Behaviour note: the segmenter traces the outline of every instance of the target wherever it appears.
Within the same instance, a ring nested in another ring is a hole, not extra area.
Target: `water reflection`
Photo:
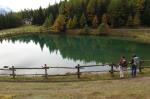
[[[67,36],[63,35],[63,36],[45,34],[41,35],[42,34],[38,35],[27,35],[14,37],[1,40],[0,49],[0,60],[1,60],[0,64],[1,66],[8,65],[13,66],[11,65],[20,66],[33,66],[33,67],[41,65],[46,63],[52,66],[75,66],[79,63],[80,64],[88,64],[113,63],[117,63],[120,57],[120,56],[124,55],[129,59],[133,53],[137,53],[137,55],[145,59],[150,59],[149,51],[150,49],[150,44],[143,43],[139,43],[134,41],[128,40],[124,40],[121,38],[100,37],[88,36]],[[56,71],[51,71],[51,73],[58,71],[59,73],[59,70],[54,70]]]
[[[122,55],[129,57],[134,53],[136,53],[140,56],[147,59],[150,59],[149,52],[150,48],[150,44],[139,43],[137,42],[132,41],[122,40],[118,38],[113,38],[97,37],[81,36],[83,37],[75,36],[66,36],[50,35],[46,34],[48,35],[27,35],[23,36],[15,37],[8,39],[7,40],[14,43],[17,42],[22,42],[27,44],[32,42],[37,45],[39,44],[42,51],[44,48],[44,46],[48,48],[50,53],[56,52],[59,51],[63,58],[71,59],[75,61],[77,60],[81,60],[86,62],[90,62],[93,61],[98,63],[101,62],[117,62],[119,57]]]

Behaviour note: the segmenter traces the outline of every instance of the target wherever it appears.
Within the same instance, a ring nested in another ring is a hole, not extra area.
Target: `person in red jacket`
[[[123,56],[122,56],[119,63],[120,76],[120,78],[124,78],[124,71],[127,67],[127,61],[125,57]]]

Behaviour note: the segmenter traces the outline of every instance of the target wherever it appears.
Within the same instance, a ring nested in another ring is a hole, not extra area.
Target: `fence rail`
[[[12,76],[13,80],[14,78],[15,80],[16,76],[32,75],[41,75],[46,78],[47,80],[48,76],[63,76],[76,75],[79,80],[80,77],[82,72],[83,73],[98,72],[108,72],[112,75],[115,73],[113,72],[118,72],[118,71],[114,69],[114,68],[118,66],[117,64],[108,64],[92,65],[83,65],[83,66],[79,64],[77,66],[73,67],[57,67],[47,66],[46,63],[43,67],[39,68],[33,68],[35,67],[29,68],[25,68],[23,67],[21,68],[13,66],[9,67],[10,66],[3,66],[5,67],[0,69],[2,71],[11,71],[11,74],[0,74],[1,75],[8,75]],[[48,72],[47,73],[48,69],[53,69],[51,68],[58,69],[69,69],[76,70],[76,72],[74,73],[64,74],[66,75],[62,74],[64,75],[49,75]],[[16,74],[16,71],[19,70],[34,70],[32,69],[37,70],[44,70],[44,74]],[[94,71],[80,71],[86,68],[99,67],[101,66],[110,66],[110,70],[106,70]],[[142,72],[142,69],[146,68],[150,68],[150,66],[144,66],[144,62],[150,62],[150,60],[142,60],[140,65],[139,68],[139,72]],[[130,70],[129,68],[128,70]]]

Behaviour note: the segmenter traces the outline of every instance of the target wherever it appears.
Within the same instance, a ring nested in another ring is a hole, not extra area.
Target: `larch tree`
[[[107,35],[108,34],[110,30],[109,26],[107,22],[108,22],[107,19],[108,21],[107,16],[105,13],[102,17],[102,21],[100,22],[103,22],[99,25],[98,30],[100,35]]]
[[[97,28],[98,26],[98,22],[99,24],[97,16],[95,15],[92,22],[92,26],[93,28]]]
[[[67,23],[67,29],[72,29],[73,28],[72,23],[72,19],[70,18]]]
[[[65,16],[63,15],[59,15],[55,21],[53,27],[53,29],[60,31],[65,31],[66,27],[66,25]]]
[[[89,25],[92,25],[92,23],[95,13],[96,0],[90,0],[87,6],[87,12],[86,10],[87,16],[87,20]]]
[[[134,17],[133,20],[133,26],[137,27],[140,26],[141,22],[140,18],[140,14],[141,13],[137,12]]]
[[[78,22],[77,16],[74,16],[72,20],[72,28],[77,28]]]

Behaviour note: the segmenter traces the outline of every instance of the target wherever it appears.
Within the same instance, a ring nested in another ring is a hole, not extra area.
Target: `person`
[[[137,68],[140,63],[140,61],[139,57],[138,57],[135,55],[132,56],[131,65],[131,75],[132,77],[136,77],[137,72]]]
[[[119,63],[119,68],[120,74],[120,78],[124,78],[124,70],[126,69],[127,65],[127,61],[125,57],[123,56],[122,56]]]

